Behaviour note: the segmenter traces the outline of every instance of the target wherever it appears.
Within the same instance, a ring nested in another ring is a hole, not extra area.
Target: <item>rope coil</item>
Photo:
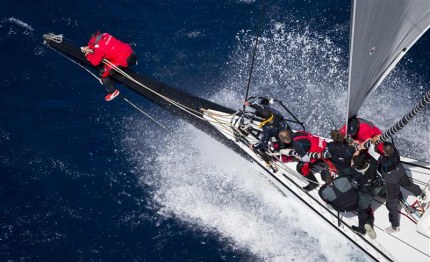
[[[53,33],[47,33],[49,34],[45,34],[44,33],[43,38],[45,38],[49,40],[59,44],[62,43],[63,39],[64,38],[62,34],[56,35]],[[45,42],[46,44],[46,41]]]

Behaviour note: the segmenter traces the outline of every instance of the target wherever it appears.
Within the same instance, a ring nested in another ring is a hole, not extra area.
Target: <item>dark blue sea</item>
[[[258,169],[203,133],[122,86],[118,86],[123,95],[174,133],[168,132],[120,99],[104,102],[104,88],[85,70],[43,45],[42,34],[51,32],[63,35],[78,46],[84,46],[94,31],[108,32],[134,46],[140,62],[134,69],[178,88],[232,108],[240,109],[246,87],[256,33],[261,32],[250,89],[250,94],[264,94],[284,100],[313,133],[326,136],[331,129],[341,126],[346,105],[346,98],[350,7],[348,1],[255,1],[251,0],[209,1],[36,1],[2,1],[0,13],[0,91],[0,261],[367,261],[368,257],[326,225],[315,223],[319,219],[298,202],[283,196],[260,174]],[[364,106],[359,113],[385,130],[404,115],[430,88],[429,52],[430,36],[428,32],[418,42]],[[404,155],[430,162],[429,113],[428,109],[396,136],[397,145]]]

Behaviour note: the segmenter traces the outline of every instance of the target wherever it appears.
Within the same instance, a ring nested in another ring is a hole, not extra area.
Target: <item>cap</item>
[[[356,118],[352,118],[348,123],[348,135],[356,135],[358,131],[359,126],[359,122]]]

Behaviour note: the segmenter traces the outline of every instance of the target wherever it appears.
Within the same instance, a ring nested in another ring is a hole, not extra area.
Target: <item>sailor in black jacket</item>
[[[377,170],[378,165],[376,160],[364,153],[357,151],[354,154],[353,159],[354,169],[352,170],[353,182],[353,186],[359,190],[358,209],[358,215],[359,223],[358,227],[354,226],[350,227],[356,232],[362,234],[369,233],[370,238],[375,238],[376,236],[373,230],[373,212],[371,208],[371,200],[377,195],[381,196],[386,193],[383,180],[378,173]]]
[[[336,168],[338,176],[344,176],[351,175],[351,165],[352,157],[355,152],[355,148],[347,143],[344,137],[339,130],[331,130],[330,135],[333,141],[328,143],[326,149],[319,155],[312,154],[311,157],[324,158],[330,158],[332,163]]]
[[[421,195],[425,199],[425,195],[419,186],[413,183],[406,173],[403,166],[400,162],[400,157],[398,151],[392,143],[384,142],[383,147],[384,153],[378,160],[378,169],[382,175],[385,181],[387,190],[386,199],[386,206],[389,211],[389,220],[391,223],[391,227],[384,229],[388,232],[392,233],[400,231],[399,225],[399,214],[397,208],[400,192],[400,186],[413,193],[416,197]]]
[[[269,106],[270,100],[267,98],[261,98],[251,103],[247,101],[243,104],[255,109],[255,115],[258,117],[264,119],[261,121],[260,128],[262,128],[261,139],[255,144],[250,144],[249,147],[253,150],[264,150],[266,149],[271,138],[274,137],[277,139],[278,135],[281,130],[291,130],[291,129],[287,122],[279,111]]]

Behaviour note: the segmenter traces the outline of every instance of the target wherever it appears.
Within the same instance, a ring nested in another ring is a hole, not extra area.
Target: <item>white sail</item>
[[[349,118],[357,114],[363,102],[378,86],[399,61],[411,47],[426,31],[430,26],[430,0],[352,0],[352,7],[349,68],[348,97],[348,104],[347,117]]]

